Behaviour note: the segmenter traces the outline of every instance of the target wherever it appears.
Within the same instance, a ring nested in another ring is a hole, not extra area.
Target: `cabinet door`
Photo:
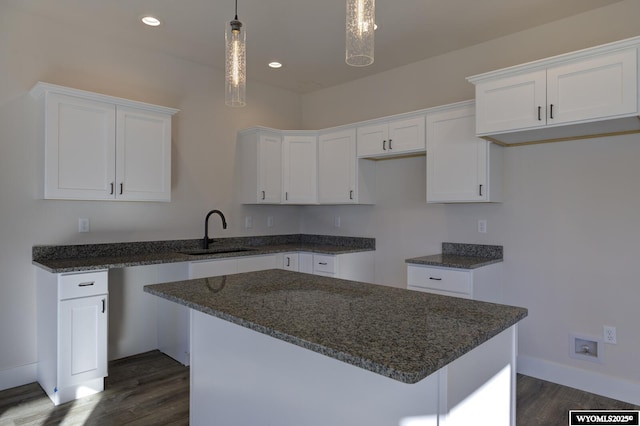
[[[171,195],[171,117],[167,115],[124,107],[117,107],[116,166],[116,198],[126,200],[170,201]]]
[[[49,93],[46,98],[45,149],[45,184],[44,197],[55,199],[85,199],[98,200],[114,198],[115,168],[115,106],[108,104],[64,95]]]
[[[283,260],[282,265],[282,269],[287,270],[294,271],[298,271],[299,267],[298,266],[298,260],[299,256],[298,253],[284,253],[282,258]]]
[[[317,203],[317,137],[304,135],[296,136],[287,135],[283,139],[283,188],[285,196],[283,202],[286,204],[313,204]]]
[[[108,322],[107,305],[107,294],[95,296],[60,301],[59,334],[59,374],[58,387],[62,388],[67,386],[79,384],[86,381],[107,376],[107,326]]]
[[[475,136],[475,111],[472,103],[462,107],[430,113],[427,118],[427,202],[465,202],[486,201],[489,188],[487,188],[487,146],[488,142]]]
[[[510,130],[540,127],[546,125],[546,74],[544,70],[532,72],[476,84],[477,125],[476,130],[477,134],[497,133]]]
[[[354,128],[348,130],[320,135],[318,142],[318,203],[355,203],[357,198],[356,177],[356,132]]]
[[[357,157],[363,157],[378,156],[386,153],[388,148],[388,140],[389,136],[388,131],[389,128],[387,123],[379,124],[357,127]]]
[[[635,48],[547,69],[547,93],[548,113],[547,120],[548,124],[556,124],[603,118],[637,112],[637,52]]]
[[[388,153],[395,154],[425,151],[425,120],[424,116],[400,120],[396,120],[389,123],[389,137],[387,145]]]
[[[281,137],[277,135],[267,134],[260,134],[258,145],[258,190],[257,199],[259,203],[280,203],[282,199],[282,144]]]

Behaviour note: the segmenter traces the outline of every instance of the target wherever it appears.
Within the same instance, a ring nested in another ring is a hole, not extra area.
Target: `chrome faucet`
[[[222,212],[216,209],[217,210],[210,210],[206,216],[205,223],[205,234],[203,240],[203,248],[208,250],[209,246],[209,242],[213,241],[209,237],[208,231],[208,227],[209,217],[213,214],[215,213],[219,215],[222,221],[223,230],[227,228],[227,225],[226,220]]]

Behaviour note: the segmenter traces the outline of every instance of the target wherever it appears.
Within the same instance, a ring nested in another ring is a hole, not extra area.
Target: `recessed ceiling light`
[[[161,21],[158,19],[152,16],[145,16],[141,18],[141,21],[145,24],[149,26],[157,26],[161,25]]]
[[[275,61],[270,62],[268,65],[271,68],[277,69],[282,67],[283,66],[282,63]]]

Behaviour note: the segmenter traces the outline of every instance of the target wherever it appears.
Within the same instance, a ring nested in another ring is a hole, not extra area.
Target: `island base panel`
[[[493,425],[512,425],[514,372],[513,357],[515,325],[474,350],[415,384],[406,384],[200,312],[192,310],[190,424],[197,426],[212,424],[317,426],[366,424],[372,426],[407,426],[456,425],[472,416],[473,420],[490,419]],[[483,408],[487,401],[494,401],[489,409]],[[459,371],[453,373],[456,363],[460,364]]]

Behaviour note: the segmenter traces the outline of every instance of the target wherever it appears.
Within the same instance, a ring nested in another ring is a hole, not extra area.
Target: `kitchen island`
[[[394,425],[481,424],[506,425],[515,423],[515,360],[517,349],[517,323],[527,315],[526,309],[417,292],[401,289],[280,270],[269,270],[145,286],[145,292],[191,307],[192,328],[190,424],[277,425]]]

